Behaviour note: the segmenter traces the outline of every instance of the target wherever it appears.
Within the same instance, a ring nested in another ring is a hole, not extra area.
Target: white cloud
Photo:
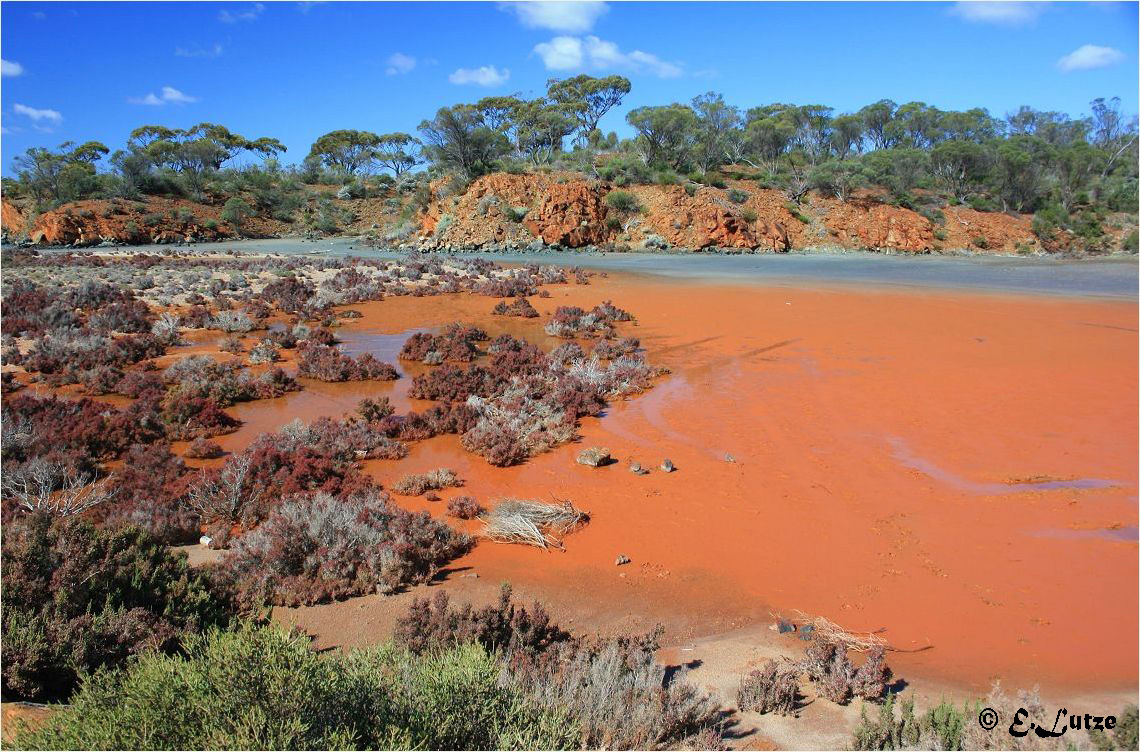
[[[170,86],[164,86],[162,89],[162,97],[164,101],[179,103],[189,103],[196,102],[197,98],[187,95],[180,91]]]
[[[978,1],[956,2],[948,12],[970,22],[987,23],[1006,25],[1019,25],[1034,22],[1047,8],[1047,3],[1039,2],[1020,2],[997,0],[982,0]]]
[[[1115,65],[1124,60],[1124,54],[1115,48],[1086,44],[1058,60],[1057,65],[1060,70],[1067,72],[1082,70],[1087,70]]]
[[[249,10],[234,13],[224,10],[219,13],[219,20],[225,23],[236,23],[242,21],[251,21],[255,20],[261,15],[265,8],[263,3],[258,2],[253,4]]]
[[[387,66],[385,71],[388,76],[405,74],[412,71],[416,67],[417,59],[399,52],[395,52],[386,60]]]
[[[324,4],[325,0],[303,0],[297,3],[299,12],[306,14],[316,5]]]
[[[499,4],[500,9],[514,13],[522,24],[530,28],[539,28],[571,33],[579,33],[590,31],[599,17],[608,11],[608,5],[600,0],[527,0],[520,2],[504,2]]]
[[[449,76],[449,81],[454,84],[472,84],[489,87],[503,84],[509,79],[510,73],[508,69],[499,70],[492,65],[471,69],[458,69]]]
[[[161,90],[160,94],[149,93],[142,97],[136,98],[128,98],[128,103],[151,106],[161,106],[168,103],[181,104],[192,103],[198,101],[196,97],[190,96],[171,86],[163,86]]]
[[[60,123],[63,118],[60,112],[50,109],[38,109],[17,103],[13,105],[13,111],[17,114],[26,116],[36,123],[43,121],[50,123]]]
[[[23,66],[17,62],[0,59],[0,74],[4,77],[14,77],[22,75],[25,72]]]
[[[196,47],[192,48],[177,47],[174,54],[179,57],[192,58],[215,58],[223,55],[223,47],[220,43],[216,43],[207,48]]]
[[[672,78],[680,76],[683,72],[680,66],[660,59],[655,55],[639,50],[624,52],[614,43],[591,35],[583,38],[568,36],[560,36],[535,46],[534,50],[542,59],[547,69],[560,71],[584,68],[597,69],[620,69],[647,73],[662,78]]]
[[[553,37],[549,42],[541,43],[535,46],[534,50],[542,59],[547,69],[552,70],[573,70],[582,66],[583,58],[583,48],[581,40],[576,37],[566,36]]]

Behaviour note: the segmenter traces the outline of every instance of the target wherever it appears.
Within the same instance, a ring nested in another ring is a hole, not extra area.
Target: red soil
[[[414,445],[407,460],[366,463],[381,483],[438,466],[452,467],[467,483],[436,503],[400,497],[398,503],[442,516],[450,495],[472,494],[485,504],[505,496],[569,498],[594,516],[589,525],[567,538],[565,554],[484,542],[454,567],[479,573],[478,581],[452,575],[444,587],[473,595],[506,580],[588,625],[635,628],[663,620],[675,641],[769,620],[769,612],[820,614],[854,631],[880,630],[895,648],[924,652],[893,654],[892,664],[903,677],[928,676],[985,693],[993,676],[1011,685],[1075,689],[1135,688],[1137,680],[1137,543],[1137,449],[1137,306],[1133,303],[937,293],[911,293],[678,283],[616,274],[584,287],[553,287],[551,299],[531,299],[544,317],[558,305],[591,305],[609,298],[638,317],[620,333],[640,337],[650,360],[674,371],[647,394],[612,407],[603,418],[584,421],[582,445],[566,446],[514,468],[495,469],[447,436]],[[462,320],[552,345],[539,320],[506,320],[488,315],[493,299],[463,295],[356,305],[365,314],[340,330],[353,352],[368,348],[368,333],[392,334]],[[399,409],[428,406],[405,397],[410,378],[395,382],[336,385],[305,382],[305,392],[231,408],[247,425],[218,442],[232,449],[293,419],[348,413],[361,396],[390,395]],[[298,611],[289,618],[340,644],[357,644],[385,637],[357,616],[381,598]],[[1027,479],[1111,479],[1109,488],[1051,490],[1014,485]],[[620,462],[599,470],[575,464],[574,455],[582,446],[606,446]],[[628,472],[631,459],[653,470],[647,477]],[[665,456],[679,468],[670,475],[656,469]],[[632,565],[614,567],[618,553],[632,558]],[[1124,528],[1121,541],[1097,532]]]

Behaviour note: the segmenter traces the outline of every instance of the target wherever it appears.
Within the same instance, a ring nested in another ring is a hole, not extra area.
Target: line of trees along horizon
[[[981,108],[948,112],[921,102],[896,103],[886,98],[845,114],[825,105],[776,103],[741,109],[712,91],[682,103],[636,107],[624,117],[637,135],[625,140],[599,129],[600,122],[631,92],[630,80],[620,76],[550,79],[544,96],[528,99],[516,95],[486,97],[474,103],[443,106],[412,133],[336,130],[318,137],[298,165],[283,166],[284,144],[271,137],[246,138],[218,124],[202,123],[183,131],[149,124],[133,130],[124,148],[113,153],[101,142],[63,143],[58,149],[34,148],[14,159],[17,179],[4,179],[6,194],[31,198],[37,211],[84,198],[137,198],[144,195],[180,196],[203,202],[241,201],[240,211],[287,219],[298,209],[303,185],[341,184],[341,199],[407,186],[424,179],[453,174],[458,190],[486,172],[567,169],[621,185],[636,183],[717,183],[717,175],[743,165],[761,186],[782,191],[796,204],[812,189],[845,200],[864,187],[876,189],[882,199],[918,211],[923,204],[965,204],[983,211],[1036,212],[1041,233],[1061,228],[1093,236],[1106,213],[1137,211],[1137,118],[1122,114],[1119,98],[1094,98],[1087,117],[1023,107],[1000,118]],[[259,156],[262,163],[226,167],[242,154]],[[96,169],[105,157],[110,169]]]

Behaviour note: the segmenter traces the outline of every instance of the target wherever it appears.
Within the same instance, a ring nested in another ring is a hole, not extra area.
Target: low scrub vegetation
[[[399,374],[392,365],[379,361],[369,353],[363,353],[354,358],[342,353],[333,346],[318,344],[303,343],[297,347],[299,355],[297,363],[299,376],[331,382],[374,380],[381,381],[396,380]]]
[[[410,584],[426,582],[447,562],[469,550],[470,539],[423,513],[411,513],[391,504],[386,495],[374,489],[336,496],[319,492],[295,496],[280,504],[256,529],[238,538],[220,566],[220,575],[233,583],[243,604],[306,605],[376,592],[392,593]]]
[[[541,707],[517,682],[501,682],[501,664],[495,654],[477,645],[462,645],[420,656],[389,647],[322,655],[313,651],[306,636],[286,633],[274,627],[245,627],[233,632],[211,631],[188,639],[180,655],[147,654],[120,673],[100,673],[90,678],[68,706],[53,714],[40,730],[22,733],[16,743],[20,748],[243,749],[558,749],[574,745],[573,725],[567,713]]]
[[[535,318],[539,316],[538,312],[526,298],[521,297],[515,299],[509,304],[504,301],[500,301],[490,312],[494,315],[527,318]]]
[[[454,323],[446,326],[441,334],[419,333],[412,335],[403,347],[399,355],[400,359],[420,362],[431,365],[438,365],[446,361],[471,362],[480,354],[474,343],[489,340],[488,335],[481,328]]]
[[[615,323],[621,321],[630,321],[632,318],[630,314],[607,301],[587,311],[575,306],[561,306],[556,309],[550,322],[546,325],[545,330],[548,335],[566,338],[583,337],[613,337]]]
[[[2,566],[4,587],[3,632],[3,687],[5,699],[50,700],[65,699],[77,685],[82,675],[104,667],[122,667],[131,656],[150,651],[170,652],[178,649],[187,635],[212,625],[227,623],[229,611],[225,600],[218,596],[204,573],[190,569],[183,554],[175,554],[136,527],[104,532],[79,519],[55,519],[43,514],[34,514],[4,525]]]
[[[441,468],[424,473],[418,474],[409,474],[404,476],[392,486],[392,490],[401,495],[418,496],[422,495],[426,492],[440,490],[450,487],[457,487],[462,485],[462,480],[450,469]]]
[[[798,709],[800,668],[796,663],[789,661],[767,660],[760,669],[750,672],[743,680],[737,695],[737,704],[740,710],[762,713],[775,713],[781,715],[794,715]]]
[[[576,638],[552,623],[544,609],[537,603],[530,610],[512,604],[510,588],[504,586],[498,603],[481,609],[451,607],[445,593],[438,593],[433,601],[418,598],[396,625],[395,642],[420,655],[432,655],[455,644],[475,644],[503,654],[505,680],[525,688],[539,707],[564,711],[570,724],[568,746],[585,749],[651,749],[684,747],[707,748],[711,741],[719,742],[721,712],[711,697],[685,681],[683,671],[669,672],[654,659],[660,630],[640,636],[623,636],[598,640]]]

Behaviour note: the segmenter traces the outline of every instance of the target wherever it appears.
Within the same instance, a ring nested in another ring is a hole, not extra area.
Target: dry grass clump
[[[769,660],[759,669],[751,672],[744,679],[737,695],[737,703],[740,711],[753,711],[763,714],[773,712],[783,716],[796,714],[799,695],[799,675],[802,669],[798,664],[787,660]]]
[[[502,501],[483,518],[485,527],[481,535],[491,541],[506,543],[518,543],[545,548],[563,548],[561,538],[589,520],[588,514],[576,508],[568,501],[552,504],[529,500],[507,499]]]
[[[418,496],[428,491],[439,490],[450,487],[460,487],[463,482],[452,470],[445,468],[440,468],[421,474],[407,474],[393,485],[392,490],[401,495]]]

